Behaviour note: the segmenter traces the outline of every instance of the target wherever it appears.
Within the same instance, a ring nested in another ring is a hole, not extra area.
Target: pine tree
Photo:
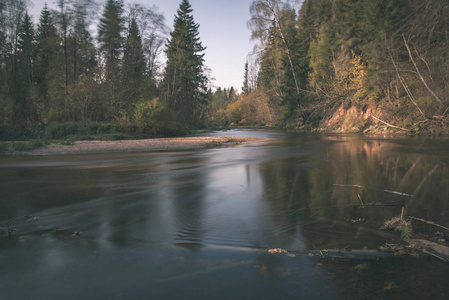
[[[105,10],[98,26],[98,34],[100,45],[100,49],[106,61],[106,70],[110,77],[111,72],[116,72],[118,69],[123,47],[123,40],[122,33],[125,29],[124,24],[124,20],[122,15],[123,11],[123,2],[120,0],[108,0],[106,4]]]
[[[198,112],[205,101],[206,85],[207,79],[204,73],[204,54],[202,53],[206,48],[202,46],[199,37],[199,25],[195,23],[192,14],[192,9],[188,0],[183,0],[177,12],[174,22],[174,29],[171,33],[171,38],[168,42],[166,53],[167,57],[167,63],[165,71],[164,84],[166,95],[166,99],[170,108],[174,110],[183,121],[199,121],[200,116]]]

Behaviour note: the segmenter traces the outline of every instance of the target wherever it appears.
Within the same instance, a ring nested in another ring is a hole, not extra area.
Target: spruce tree
[[[78,80],[79,76],[89,74],[97,66],[96,49],[92,37],[88,29],[90,24],[88,18],[89,10],[93,9],[92,5],[88,0],[83,2],[77,2],[73,4],[73,27],[70,33],[69,40],[69,54],[72,67],[70,78],[72,82]]]
[[[64,60],[63,59],[65,85],[65,89],[67,89],[69,82],[69,67],[68,56],[69,58],[68,49],[68,37],[70,22],[70,17],[68,4],[68,0],[57,0],[57,5],[60,11],[54,11],[55,21],[59,29],[60,34],[62,41],[62,48]]]
[[[280,90],[281,86],[282,68],[282,59],[284,55],[284,47],[281,39],[279,36],[277,27],[274,20],[267,31],[264,50],[261,54],[260,61],[260,67],[258,77],[258,87],[263,89],[272,99],[278,99],[282,94]]]
[[[0,97],[1,97],[0,101],[0,105],[4,106],[3,101],[3,90],[5,86],[7,77],[5,73],[6,71],[5,65],[6,63],[6,35],[4,29],[4,19],[5,21],[4,12],[4,5],[3,1],[0,1]],[[2,111],[0,113],[0,125],[3,123],[6,118],[4,117],[5,113],[6,112]]]
[[[123,42],[122,33],[125,29],[123,15],[123,2],[120,0],[108,0],[98,28],[98,34],[100,45],[100,49],[105,58],[107,74],[112,76],[111,72],[117,72],[123,48]]]
[[[248,77],[249,73],[248,68],[248,62],[246,62],[245,65],[244,78],[242,90],[242,93],[247,94],[251,93],[250,92],[248,81]]]
[[[170,33],[171,37],[168,43],[166,52],[167,58],[167,63],[165,71],[164,85],[166,94],[166,99],[171,109],[173,109],[184,122],[199,121],[200,116],[198,112],[206,100],[206,85],[207,79],[204,73],[204,54],[202,53],[206,48],[202,46],[199,37],[199,25],[195,23],[192,14],[192,9],[188,0],[183,0],[181,3],[174,21],[174,30]]]
[[[41,98],[45,101],[47,100],[50,81],[52,76],[54,76],[53,68],[57,63],[60,47],[59,39],[53,21],[52,16],[46,4],[41,13],[37,33],[37,44],[36,67],[36,80]]]
[[[20,67],[20,72],[25,84],[30,88],[34,81],[34,74],[35,48],[35,43],[34,30],[32,22],[30,16],[26,13],[19,33],[18,50],[18,56]]]
[[[19,30],[17,53],[17,72],[14,84],[10,86],[14,102],[14,120],[22,129],[26,129],[28,118],[31,117],[31,105],[29,97],[30,92],[33,82],[34,57],[35,52],[34,45],[34,31],[32,22],[30,16],[26,13]]]
[[[140,35],[136,20],[132,18],[129,28],[128,36],[125,45],[123,61],[123,66],[122,68],[124,88],[128,91],[125,96],[125,106],[128,106],[131,102],[135,101],[139,94],[142,83],[144,78],[146,65],[142,44],[142,39]]]

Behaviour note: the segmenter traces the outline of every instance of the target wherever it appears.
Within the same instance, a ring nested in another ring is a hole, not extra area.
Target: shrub
[[[219,127],[225,127],[228,121],[227,118],[226,111],[222,109],[221,109],[219,110],[213,114],[212,118],[211,118],[214,124]]]
[[[17,132],[12,126],[6,125],[0,125],[0,140],[6,141],[15,139],[18,137],[18,133]]]
[[[345,131],[356,132],[360,132],[367,128],[369,124],[369,120],[365,119],[363,115],[358,113],[358,111],[354,111],[350,110],[346,113],[342,126]]]
[[[177,119],[175,114],[163,103],[157,97],[149,101],[141,101],[135,105],[135,107],[130,118],[126,117],[124,122],[127,127],[131,126],[135,126],[138,132],[147,134],[160,135],[174,135],[184,133],[185,130]]]
[[[401,234],[401,238],[405,239],[409,239],[411,237],[412,233],[412,229],[411,222],[407,220],[403,219],[402,215],[401,217],[395,217],[389,220],[386,220],[382,229],[395,230],[400,232]]]
[[[47,125],[47,126],[44,131],[43,136],[44,138],[51,139],[58,139],[69,136],[70,135],[75,135],[80,133],[80,125],[76,123],[54,123]]]
[[[30,140],[32,141],[24,142],[14,142],[10,144],[11,148],[15,150],[20,151],[32,150],[46,145],[46,144],[44,141],[40,140]]]

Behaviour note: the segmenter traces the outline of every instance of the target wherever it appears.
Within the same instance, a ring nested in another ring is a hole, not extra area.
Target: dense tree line
[[[125,3],[121,0],[107,0],[102,7],[94,0],[57,0],[57,9],[43,8],[36,25],[26,10],[30,0],[0,0],[0,136],[5,139],[34,134],[50,124],[76,122],[83,125],[101,122],[113,124],[123,131],[159,134],[177,133],[187,127],[235,125],[297,127],[341,127],[347,130],[364,130],[377,124],[386,124],[409,131],[448,129],[449,95],[449,23],[447,19],[449,4],[446,0],[309,0],[299,1],[277,0],[252,0],[249,25],[257,45],[245,64],[241,95],[233,88],[212,90],[204,62],[204,48],[199,37],[199,25],[194,21],[192,7],[188,0],[182,0],[175,18],[173,31],[169,34],[162,15],[156,9],[138,4]],[[96,23],[96,36],[91,30]]]
[[[22,135],[31,135],[53,123],[77,122],[85,125],[94,122],[106,122],[115,124],[124,131],[135,131],[159,134],[175,133],[187,126],[202,124],[206,117],[206,104],[211,96],[206,87],[207,81],[204,70],[204,48],[199,39],[198,25],[193,20],[192,9],[188,0],[182,0],[175,21],[173,33],[169,36],[164,17],[153,7],[147,7],[140,4],[126,4],[121,0],[107,0],[102,8],[96,0],[59,0],[55,2],[57,9],[53,10],[44,5],[38,23],[34,25],[27,10],[30,0],[0,0],[0,134],[5,138],[13,138]],[[92,24],[97,24],[97,41],[93,36]],[[164,49],[167,60],[164,68]]]
[[[449,23],[447,19],[449,4],[446,0],[383,0],[379,1],[359,0],[305,0],[295,7],[293,1],[271,0],[254,0],[251,6],[252,17],[249,23],[253,38],[258,41],[257,52],[257,88],[234,104],[241,112],[241,123],[249,123],[252,112],[245,108],[248,98],[257,99],[270,108],[258,112],[271,114],[258,120],[272,120],[275,124],[260,124],[299,127],[304,125],[325,126],[335,120],[336,112],[340,114],[339,124],[350,130],[362,130],[381,122],[398,125],[405,130],[415,131],[426,125],[431,130],[448,127],[447,115],[449,106]]]

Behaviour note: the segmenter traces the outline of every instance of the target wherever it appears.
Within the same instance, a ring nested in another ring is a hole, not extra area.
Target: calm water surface
[[[449,265],[429,257],[391,257],[364,255],[349,259],[330,258],[316,250],[342,249],[367,250],[398,241],[398,234],[379,230],[384,221],[400,214],[403,207],[406,215],[425,219],[449,227],[449,140],[418,137],[381,138],[352,135],[311,135],[256,131],[227,131],[211,135],[263,137],[267,140],[230,147],[191,151],[123,153],[38,157],[0,157],[0,299],[449,299]],[[438,229],[434,226],[413,222],[415,233],[433,236]],[[271,248],[287,249],[289,253],[269,254]]]

